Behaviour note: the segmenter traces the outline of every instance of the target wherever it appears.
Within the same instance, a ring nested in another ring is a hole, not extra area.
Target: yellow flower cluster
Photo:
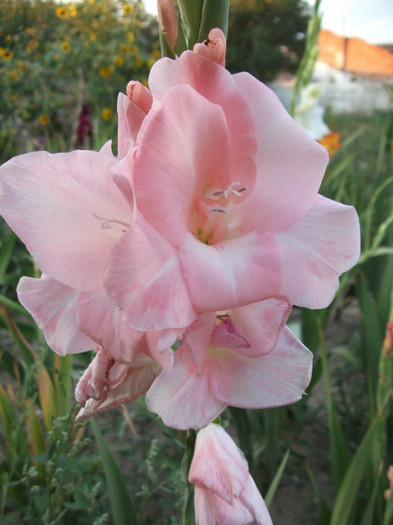
[[[61,19],[66,19],[64,18],[72,17],[73,18],[77,16],[77,10],[75,4],[71,4],[67,6],[61,6],[56,9],[56,16]]]

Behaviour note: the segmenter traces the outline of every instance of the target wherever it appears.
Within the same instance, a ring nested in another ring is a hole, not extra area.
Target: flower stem
[[[194,452],[196,437],[196,430],[188,430],[186,440],[186,446],[184,454],[182,459],[181,466],[181,470],[183,479],[185,486],[185,495],[184,502],[181,525],[190,525],[194,523],[194,516],[193,493],[193,485],[188,482],[188,475],[190,467]]]

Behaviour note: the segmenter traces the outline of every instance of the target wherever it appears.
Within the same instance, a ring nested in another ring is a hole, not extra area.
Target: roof
[[[393,75],[393,54],[386,49],[376,45],[370,44],[360,38],[352,37],[344,37],[327,30],[321,30],[318,39],[318,45],[320,49],[318,61],[335,68],[345,70],[350,72],[368,75],[375,75],[388,76]]]

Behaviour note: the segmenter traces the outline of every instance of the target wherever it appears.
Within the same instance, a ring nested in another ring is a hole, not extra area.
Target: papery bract
[[[223,428],[215,424],[210,424],[209,426],[199,431],[197,436],[194,454],[190,468],[189,477],[189,482],[195,484],[195,505],[196,525],[272,525],[271,518],[264,502],[253,480],[248,471],[248,466],[244,456],[230,437]]]

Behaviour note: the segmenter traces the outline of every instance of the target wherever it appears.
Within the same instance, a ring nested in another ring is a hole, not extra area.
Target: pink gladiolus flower
[[[146,395],[146,403],[149,409],[158,414],[166,425],[177,429],[200,428],[210,423],[229,405],[244,408],[266,408],[293,403],[301,398],[311,379],[312,355],[284,325],[288,314],[288,304],[277,300],[269,300],[229,311],[226,315],[205,314],[196,320],[183,334],[183,345],[175,352],[173,368],[161,372]]]
[[[246,73],[232,75],[217,63],[190,50],[175,60],[162,59],[153,66],[149,79],[153,104],[138,133],[136,149],[128,156],[136,205],[134,221],[110,254],[106,270],[105,285],[113,300],[123,312],[129,325],[141,330],[159,330],[165,327],[184,327],[193,322],[199,313],[224,310],[275,297],[283,297],[288,303],[320,309],[330,304],[338,285],[338,276],[355,264],[359,254],[359,225],[355,209],[317,195],[328,158],[326,151],[306,134],[290,117],[272,91]]]
[[[209,426],[199,431],[197,436],[194,454],[189,473],[189,482],[195,484],[195,503],[196,525],[272,525],[271,518],[264,502],[249,472],[247,463],[243,455],[231,438],[220,425],[210,424]]]

